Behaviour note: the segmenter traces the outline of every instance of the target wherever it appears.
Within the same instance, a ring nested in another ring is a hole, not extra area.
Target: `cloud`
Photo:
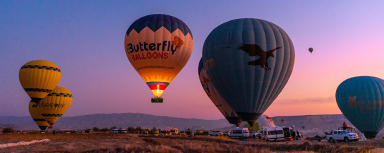
[[[333,96],[331,97],[317,97],[313,98],[297,99],[288,99],[282,100],[278,100],[274,103],[283,104],[295,104],[312,103],[335,103],[336,101],[335,97]]]

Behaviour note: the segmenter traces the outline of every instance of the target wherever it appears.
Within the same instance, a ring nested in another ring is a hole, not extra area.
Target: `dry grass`
[[[202,152],[207,153],[247,152],[247,153],[292,152],[332,152],[336,153],[343,152],[347,153],[354,152],[368,152],[372,149],[371,145],[350,146],[345,144],[335,144],[321,143],[313,144],[309,141],[302,143],[289,142],[273,143],[253,139],[250,141],[241,141],[229,139],[226,137],[220,137],[198,136],[193,137],[177,136],[158,137],[141,135],[121,134],[58,134],[54,135],[50,134],[9,134],[5,135],[0,135],[0,143],[47,139],[51,139],[50,142],[28,145],[29,146],[10,147],[0,150],[0,152],[89,152],[93,153],[106,152],[147,152],[162,153],[177,152],[198,153]]]

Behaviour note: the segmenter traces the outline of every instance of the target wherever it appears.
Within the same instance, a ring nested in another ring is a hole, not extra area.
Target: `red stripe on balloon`
[[[166,90],[164,89],[168,86],[162,85],[148,85],[151,91],[152,90],[157,90],[158,89],[157,86],[159,86],[159,90]]]

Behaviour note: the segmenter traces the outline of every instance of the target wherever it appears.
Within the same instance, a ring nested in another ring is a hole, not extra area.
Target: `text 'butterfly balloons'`
[[[135,21],[127,30],[124,41],[125,51],[129,61],[145,82],[153,93],[155,97],[150,101],[162,103],[163,99],[160,97],[171,82],[187,63],[191,55],[193,48],[193,40],[191,31],[185,23],[179,19],[170,15],[158,14],[154,14],[145,16]]]

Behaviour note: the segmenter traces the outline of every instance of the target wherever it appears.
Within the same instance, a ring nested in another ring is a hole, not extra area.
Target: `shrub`
[[[109,129],[117,129],[117,127],[115,126],[113,126]]]
[[[14,133],[15,132],[13,128],[5,128],[1,131],[4,133]]]
[[[92,129],[87,129],[86,128],[85,133],[90,133],[90,130]]]
[[[95,132],[97,132],[101,130],[97,127],[93,127],[92,131],[93,130]]]

